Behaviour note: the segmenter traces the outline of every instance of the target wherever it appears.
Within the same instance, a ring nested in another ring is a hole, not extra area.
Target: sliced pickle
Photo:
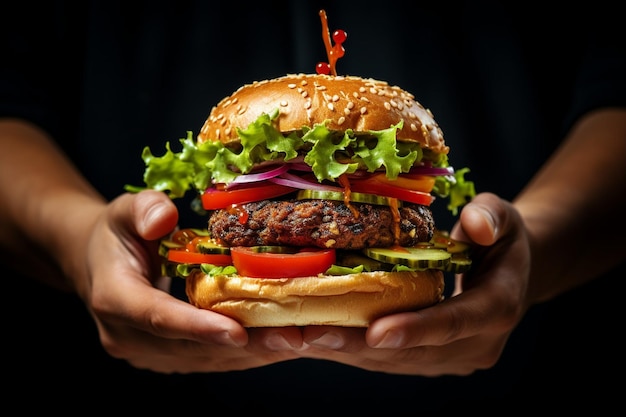
[[[344,201],[344,193],[339,191],[317,190],[300,190],[297,195],[298,200],[312,199],[329,200]],[[350,202],[378,205],[390,205],[388,197],[365,193],[350,192]]]
[[[457,273],[462,273],[467,271],[471,268],[472,260],[463,254],[454,253],[451,257],[448,265],[445,270],[448,272]]]
[[[467,252],[470,248],[468,244],[449,238],[449,232],[436,230],[430,242],[435,248],[444,249],[451,253],[458,253]]]
[[[399,264],[420,270],[431,269],[439,269],[446,270],[450,262],[451,254],[445,250],[439,249],[427,249],[416,247],[405,247],[397,249],[389,248],[368,248],[363,250],[367,256],[379,261],[392,264]]]
[[[175,249],[184,247],[184,245],[172,241],[170,240],[164,239],[160,241],[160,243],[158,251],[159,255],[163,257],[167,257],[167,254],[170,249]]]
[[[226,254],[226,255],[230,254],[230,248],[221,245],[212,240],[207,239],[203,239],[199,241],[196,247],[198,252],[205,254]]]
[[[268,245],[264,246],[255,246],[248,248],[252,251],[258,253],[265,253],[286,254],[294,254],[298,252],[301,248],[286,246],[275,246]]]

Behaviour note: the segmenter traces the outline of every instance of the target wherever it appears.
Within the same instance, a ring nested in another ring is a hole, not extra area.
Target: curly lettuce
[[[265,162],[279,160],[290,161],[304,154],[304,162],[309,165],[318,181],[334,181],[342,175],[352,173],[362,168],[372,173],[383,169],[390,180],[396,179],[401,173],[407,173],[417,163],[427,159],[434,166],[449,167],[447,156],[422,149],[417,142],[397,142],[396,132],[402,128],[402,122],[383,130],[371,131],[366,135],[356,135],[351,129],[344,132],[330,131],[323,122],[310,128],[305,126],[300,136],[295,132],[285,135],[276,128],[273,122],[280,114],[277,109],[269,114],[264,113],[245,129],[237,129],[241,144],[236,147],[225,146],[221,141],[196,142],[189,130],[185,138],[179,139],[182,148],[180,152],[173,152],[168,141],[165,146],[166,150],[162,156],[155,156],[147,146],[141,154],[146,166],[143,179],[147,186],[141,187],[126,185],[125,190],[135,192],[147,188],[166,192],[172,198],[182,197],[191,189],[199,193],[216,184],[228,184],[240,175],[251,172],[254,167]],[[441,197],[450,197],[449,209],[456,214],[458,209],[475,195],[473,183],[463,178],[468,169],[456,171],[454,176],[437,177],[433,193]]]

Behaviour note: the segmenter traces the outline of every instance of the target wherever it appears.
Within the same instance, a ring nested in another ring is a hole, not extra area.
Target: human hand
[[[417,311],[386,316],[373,322],[368,329],[329,327],[309,327],[302,330],[306,346],[299,351],[302,356],[330,360],[374,371],[431,376],[444,375],[464,375],[493,366],[498,360],[509,336],[529,307],[526,292],[529,278],[530,256],[528,240],[521,217],[510,203],[488,193],[482,193],[465,206],[451,234],[453,238],[471,243],[473,247],[473,269],[457,277],[453,296],[435,306]]]
[[[84,258],[77,277],[72,277],[79,294],[86,304],[97,326],[100,340],[105,350],[114,357],[125,360],[135,367],[167,373],[207,372],[246,369],[294,358],[296,354],[291,350],[272,349],[276,340],[298,347],[302,345],[301,332],[296,328],[258,330],[251,336],[236,321],[216,313],[199,309],[170,295],[168,282],[160,276],[160,261],[157,251],[159,240],[173,230],[178,219],[176,208],[165,194],[154,191],[145,191],[137,194],[124,194],[107,205],[98,216],[91,229],[85,232],[88,242],[84,247],[85,253],[76,255]]]

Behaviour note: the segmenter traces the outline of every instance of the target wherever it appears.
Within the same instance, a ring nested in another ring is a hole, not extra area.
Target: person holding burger
[[[137,386],[186,395],[186,407],[254,411],[269,407],[318,407],[347,401],[363,415],[408,405],[417,409],[453,406],[455,399],[484,410],[493,398],[517,395],[497,387],[508,386],[499,370],[515,362],[509,356],[537,307],[566,306],[558,316],[597,318],[591,304],[610,311],[617,296],[607,286],[624,265],[625,206],[626,103],[623,37],[617,36],[609,18],[620,15],[607,4],[562,20],[568,40],[524,37],[557,21],[550,11],[490,9],[480,2],[454,11],[439,5],[424,6],[419,19],[391,4],[360,2],[359,10],[339,1],[326,9],[357,39],[366,37],[365,46],[350,49],[355,65],[344,63],[344,70],[396,82],[417,96],[435,115],[455,156],[477,158],[468,162],[479,193],[461,209],[449,237],[471,247],[471,268],[457,275],[450,296],[428,307],[376,316],[366,327],[323,325],[249,328],[227,315],[197,307],[170,294],[171,280],[162,277],[160,246],[186,216],[163,191],[119,192],[137,173],[134,163],[149,137],[152,149],[183,129],[200,128],[210,107],[242,83],[294,71],[306,46],[305,1],[246,9],[238,5],[221,5],[229,20],[200,4],[146,6],[95,2],[84,8],[53,8],[51,3],[17,13],[23,2],[7,12],[2,37],[7,43],[0,69],[0,239],[8,294],[21,296],[19,313],[10,315],[7,347],[29,381],[9,375],[14,387],[32,392],[66,393],[122,371],[107,387],[108,398],[137,395]],[[615,347],[606,333],[600,350],[587,341],[600,328],[577,320],[550,328],[560,337],[575,326],[578,341],[562,351],[577,353],[566,377],[557,381],[568,389],[567,402],[554,391],[548,399],[564,409],[583,400],[589,389],[579,378],[581,370],[604,365]],[[73,367],[71,360],[88,334],[88,328],[104,352],[138,373],[107,361]],[[558,300],[579,289],[585,291],[584,303],[560,304]],[[551,355],[540,375],[561,369],[558,355]],[[51,369],[81,376],[60,385]],[[514,58],[529,58],[528,66],[511,68]],[[537,378],[532,380],[542,389],[554,379]],[[148,410],[152,397],[141,396],[141,406]],[[25,28],[34,26],[45,32],[45,38]],[[37,355],[24,348],[24,344],[37,345]],[[557,148],[541,141],[562,139]],[[611,402],[601,393],[598,408]],[[529,384],[518,395],[537,392]],[[541,88],[549,78],[552,90]],[[459,77],[444,83],[446,74]],[[443,376],[466,376],[451,381]],[[291,10],[299,19],[286,18]],[[502,37],[487,36],[490,29]],[[91,395],[105,395],[98,388]]]

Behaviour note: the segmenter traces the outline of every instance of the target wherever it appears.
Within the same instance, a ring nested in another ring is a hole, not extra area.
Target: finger
[[[248,349],[263,353],[269,351],[292,351],[301,349],[303,345],[302,331],[297,327],[280,327],[276,328],[253,328],[249,329],[249,338]]]
[[[179,300],[167,293],[148,285],[140,279],[126,279],[118,276],[118,283],[105,291],[98,291],[94,292],[91,308],[93,312],[101,321],[118,326],[128,326],[163,339],[197,341],[195,342],[234,346],[245,346],[249,339],[246,330],[234,320],[223,315],[206,310],[199,309],[184,301]],[[165,343],[160,346],[162,353],[171,353],[171,346]]]
[[[174,229],[178,221],[178,211],[170,198],[163,193],[151,190],[147,190],[137,193],[132,203],[133,222],[132,224],[138,235],[147,240],[155,240],[161,238]]]
[[[138,368],[168,373],[176,372],[180,373],[197,372],[220,372],[253,368],[296,358],[297,354],[293,351],[270,352],[264,351],[260,354],[249,345],[244,347],[236,347],[212,344],[199,343],[187,340],[175,340],[163,339],[148,333],[124,326],[119,327],[107,325],[101,333],[107,335],[103,339],[107,343],[103,343],[111,355],[128,362]]]
[[[507,203],[494,194],[488,193],[480,193],[462,209],[459,220],[452,230],[451,236],[456,239],[468,242],[473,242],[479,245],[488,246],[494,243],[497,239],[499,233],[504,229],[501,223],[506,221],[507,217]]]
[[[317,349],[341,351],[342,352],[356,352],[365,347],[364,328],[341,327],[333,326],[310,326],[303,329],[303,337],[306,344]]]

